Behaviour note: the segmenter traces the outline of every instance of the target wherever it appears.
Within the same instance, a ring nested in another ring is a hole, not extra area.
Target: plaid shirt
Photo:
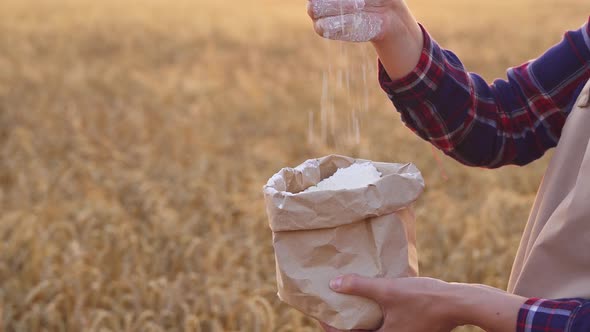
[[[567,32],[563,40],[537,59],[508,70],[508,80],[497,80],[489,86],[479,75],[466,71],[459,59],[452,52],[442,49],[423,29],[425,41],[423,50],[417,67],[405,77],[394,81],[389,76],[380,62],[379,78],[381,85],[400,113],[405,124],[422,138],[430,142],[448,155],[467,165],[494,168],[509,164],[524,165],[541,157],[545,151],[557,145],[565,121],[585,83],[590,79],[590,22],[576,31]],[[554,300],[530,299],[522,307],[518,315],[517,331],[527,332],[590,331],[590,301],[578,299]]]
[[[533,298],[528,300],[521,309],[518,316],[517,328],[517,332],[556,332],[560,331],[583,332],[590,331],[590,302],[579,299],[569,299],[553,301]]]
[[[541,157],[545,151],[557,145],[566,118],[585,83],[590,79],[590,23],[577,30],[567,32],[563,40],[537,59],[508,70],[508,80],[497,80],[489,86],[479,75],[467,71],[455,54],[440,47],[424,30],[424,47],[417,67],[408,75],[394,82],[379,62],[379,77],[381,85],[401,114],[403,122],[421,137],[429,141],[446,154],[467,165],[494,168],[509,164],[524,165]]]

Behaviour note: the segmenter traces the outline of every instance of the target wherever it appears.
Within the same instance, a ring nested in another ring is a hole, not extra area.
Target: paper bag
[[[356,163],[368,162],[341,156],[334,155],[323,158],[310,160],[295,168],[285,168],[271,178],[264,188],[266,208],[273,234],[279,299],[306,314],[339,329],[374,329],[379,327],[383,315],[378,304],[368,299],[335,293],[329,287],[329,281],[336,276],[354,273],[369,277],[405,277],[418,275],[418,264],[415,242],[414,216],[411,206],[424,189],[424,181],[418,169],[412,164],[372,163],[382,174],[382,178],[365,188],[301,193],[307,188],[334,174],[338,168],[344,168]]]

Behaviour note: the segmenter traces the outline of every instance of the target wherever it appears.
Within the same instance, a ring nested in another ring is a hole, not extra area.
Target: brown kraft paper
[[[271,178],[264,188],[266,207],[273,235],[273,244],[275,252],[278,293],[280,299],[304,313],[339,329],[376,329],[382,321],[382,313],[378,304],[368,299],[335,293],[329,287],[329,281],[336,276],[354,273],[369,277],[387,277],[392,278],[418,276],[418,262],[415,244],[414,216],[411,205],[423,191],[424,181],[418,169],[412,164],[372,163],[382,174],[382,178],[365,188],[301,193],[305,189],[334,174],[337,169],[368,161],[333,155],[319,159],[312,159],[295,168],[285,168]]]

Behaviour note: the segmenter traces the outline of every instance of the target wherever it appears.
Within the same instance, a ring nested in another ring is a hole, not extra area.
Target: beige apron
[[[584,88],[567,120],[558,145],[541,185],[520,245],[513,268],[508,288],[509,292],[528,297],[537,297],[553,299],[573,297],[590,298],[590,122],[590,80]]]

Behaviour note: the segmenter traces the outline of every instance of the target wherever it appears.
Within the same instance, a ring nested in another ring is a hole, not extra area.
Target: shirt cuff
[[[442,79],[443,71],[440,66],[435,65],[434,54],[436,44],[424,27],[420,25],[423,33],[424,45],[417,65],[412,72],[401,78],[395,80],[391,79],[380,60],[378,61],[379,71],[379,81],[382,88],[394,102],[407,103],[418,102],[437,89],[438,83]]]
[[[579,300],[572,299],[570,300],[548,300],[535,298],[531,298],[525,302],[519,311],[517,325],[517,332],[527,332],[566,331],[571,319],[572,319],[576,310],[581,304]]]

